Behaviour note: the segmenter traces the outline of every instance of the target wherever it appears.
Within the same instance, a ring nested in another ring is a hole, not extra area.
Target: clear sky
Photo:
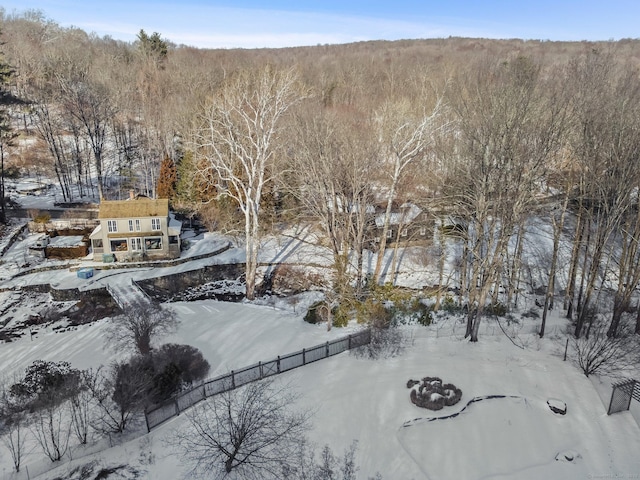
[[[640,0],[368,0],[296,0],[273,0],[264,2],[253,0],[31,0],[3,0],[0,4],[7,14],[39,9],[50,19],[63,26],[76,26],[86,31],[132,42],[141,28],[150,33],[157,32],[172,42],[206,48],[230,48],[281,47],[354,42],[362,40],[436,38],[452,36],[557,40],[616,40],[622,38],[640,38]]]

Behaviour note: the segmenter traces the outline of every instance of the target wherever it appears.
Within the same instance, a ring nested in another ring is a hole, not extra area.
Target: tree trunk
[[[565,296],[565,303],[564,307],[566,311],[566,319],[572,319],[573,315],[573,303],[575,292],[575,287],[577,275],[577,266],[579,259],[580,248],[582,241],[584,229],[583,214],[582,205],[580,205],[575,230],[575,238],[573,244],[569,270],[567,290]]]
[[[555,221],[555,217],[553,213],[552,214],[553,236],[554,234],[552,256],[547,288],[542,316],[541,326],[539,334],[540,338],[544,337],[545,330],[548,311],[553,309],[557,264],[560,242],[561,237],[568,205],[569,196],[568,193],[565,197],[560,218],[558,222]]]
[[[389,229],[393,200],[392,192],[395,193],[395,185],[392,185],[392,190],[389,194],[386,207],[382,232],[380,238],[380,242],[378,246],[378,251],[376,263],[373,275],[373,282],[378,283],[380,279],[386,248],[387,233]]]

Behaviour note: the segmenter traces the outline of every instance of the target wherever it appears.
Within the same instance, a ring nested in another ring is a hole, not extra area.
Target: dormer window
[[[156,231],[161,229],[160,223],[160,219],[158,218],[153,218],[151,219],[152,225],[152,230]]]

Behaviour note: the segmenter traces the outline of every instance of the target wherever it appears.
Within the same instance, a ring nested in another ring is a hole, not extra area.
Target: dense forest
[[[3,63],[11,72],[4,80],[13,102],[3,102],[2,173],[40,175],[58,181],[66,202],[126,198],[129,190],[170,199],[173,209],[203,218],[209,228],[244,234],[247,253],[247,297],[253,298],[260,235],[296,222],[312,225],[319,239],[333,254],[333,276],[326,292],[337,316],[370,285],[380,282],[384,252],[403,243],[398,229],[391,236],[393,215],[407,205],[418,205],[436,227],[426,247],[428,261],[441,267],[436,309],[445,292],[444,259],[455,255],[457,274],[448,284],[462,292],[468,312],[467,335],[475,342],[481,318],[501,304],[508,310],[517,305],[519,288],[528,282],[522,252],[531,219],[543,220],[554,248],[542,261],[546,273],[541,335],[548,310],[560,298],[577,338],[605,325],[609,338],[640,330],[640,313],[635,292],[640,282],[640,210],[637,203],[640,178],[640,41],[560,42],[457,38],[370,42],[281,49],[207,50],[172,44],[160,34],[141,31],[133,44],[92,35],[78,29],[61,27],[38,12],[0,16]],[[372,276],[364,275],[363,254],[373,248],[377,261]],[[372,210],[383,219],[378,234],[371,234]],[[569,241],[570,260],[561,264],[559,250]]]

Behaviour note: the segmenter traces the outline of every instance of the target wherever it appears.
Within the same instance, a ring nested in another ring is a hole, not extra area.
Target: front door
[[[130,239],[131,249],[133,251],[141,251],[142,249],[142,243],[141,238],[137,237],[135,237]]]

